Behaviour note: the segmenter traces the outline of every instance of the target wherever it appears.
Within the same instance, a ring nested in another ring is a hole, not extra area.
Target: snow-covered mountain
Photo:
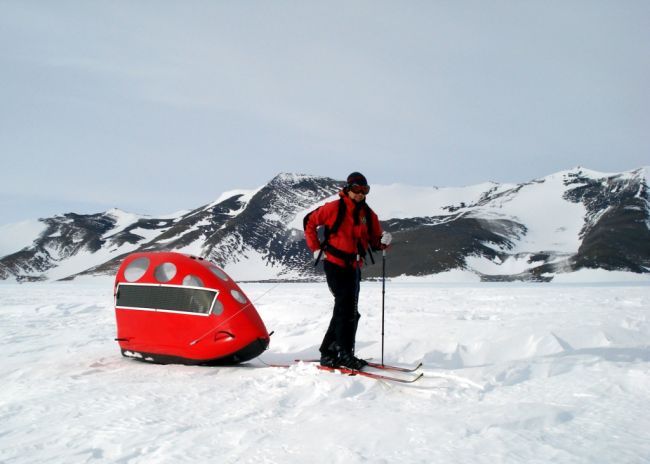
[[[373,185],[367,200],[383,221],[383,227],[393,233],[394,241],[389,257],[388,275],[426,275],[459,269],[477,274],[483,280],[551,280],[554,275],[584,268],[595,268],[650,273],[650,192],[648,186],[649,168],[608,174],[576,168],[521,184],[486,183],[462,188],[417,187],[404,185]],[[239,280],[310,279],[321,274],[313,268],[311,254],[303,243],[302,219],[307,212],[336,196],[343,182],[331,178],[282,173],[258,189],[226,192],[213,202],[193,210],[156,218],[128,213],[115,209],[94,215],[66,214],[33,222],[0,227],[0,278],[21,281],[70,279],[80,275],[113,274],[124,255],[139,250],[173,250],[201,256],[221,265]],[[377,265],[368,267],[364,276],[378,276],[382,270]]]

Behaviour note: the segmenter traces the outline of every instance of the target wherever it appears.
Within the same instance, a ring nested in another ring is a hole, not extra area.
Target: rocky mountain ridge
[[[580,167],[521,184],[511,185],[491,183],[456,189],[423,188],[404,186],[373,186],[368,201],[381,218],[383,227],[393,233],[394,243],[389,253],[388,275],[428,275],[458,269],[474,272],[484,281],[524,280],[549,281],[557,274],[587,268],[650,273],[650,195],[645,167],[625,173],[601,174]],[[173,250],[204,257],[219,264],[239,280],[301,280],[319,278],[323,273],[312,265],[312,256],[304,243],[301,220],[307,212],[336,195],[343,182],[325,177],[281,173],[259,189],[224,193],[218,200],[190,211],[169,217],[155,218],[130,214],[115,209],[102,213],[86,215],[71,213],[39,220],[45,228],[30,245],[0,258],[0,279],[23,281],[71,279],[77,276],[113,274],[124,256],[132,252],[150,250]],[[364,272],[365,277],[379,276],[381,266],[368,266]]]

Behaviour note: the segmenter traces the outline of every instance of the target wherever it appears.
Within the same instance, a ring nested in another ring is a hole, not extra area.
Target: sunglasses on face
[[[362,194],[366,195],[369,193],[370,187],[366,185],[362,186],[360,185],[354,184],[349,187],[349,190],[355,194]]]

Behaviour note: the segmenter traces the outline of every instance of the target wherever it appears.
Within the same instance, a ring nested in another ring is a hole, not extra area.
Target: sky
[[[457,187],[489,181],[519,183],[577,166],[615,173],[650,164],[650,2],[644,0],[442,1],[131,1],[0,1],[0,225],[68,212],[93,213],[116,207],[130,212],[155,215],[190,209],[211,202],[226,190],[258,188],[282,171],[345,178],[351,171],[363,171],[370,183]]]

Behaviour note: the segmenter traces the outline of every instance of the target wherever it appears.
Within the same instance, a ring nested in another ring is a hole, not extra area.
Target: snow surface
[[[0,284],[0,348],[2,355],[0,410],[0,463],[97,462],[142,463],[210,462],[229,463],[510,463],[650,463],[650,285],[504,284],[443,284],[404,280],[386,284],[386,361],[408,364],[423,360],[425,378],[410,387],[322,372],[307,364],[275,369],[264,364],[315,356],[330,315],[332,299],[325,284],[241,284],[274,334],[270,349],[258,359],[239,367],[196,367],[148,364],[121,357],[116,341],[111,278],[87,278],[74,283]],[[359,355],[380,359],[381,284],[364,281],[360,301],[361,318],[357,347]]]

